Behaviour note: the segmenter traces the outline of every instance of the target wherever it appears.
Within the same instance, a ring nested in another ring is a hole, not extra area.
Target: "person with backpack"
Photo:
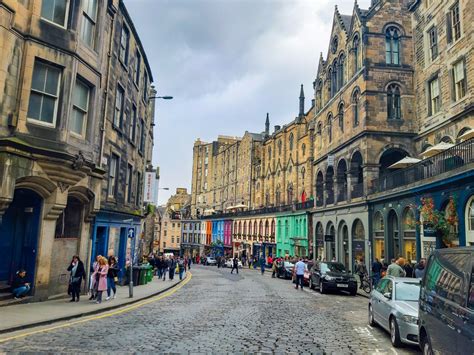
[[[186,264],[184,260],[180,257],[178,260],[178,264],[179,278],[181,280],[183,279],[183,275],[185,271],[185,266]]]
[[[169,266],[169,279],[171,282],[174,278],[176,266],[176,261],[172,255],[170,258],[168,268]]]

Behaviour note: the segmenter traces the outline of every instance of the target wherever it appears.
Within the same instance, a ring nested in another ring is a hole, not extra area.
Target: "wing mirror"
[[[389,292],[387,292],[383,294],[384,297],[390,300],[392,299],[392,294]]]

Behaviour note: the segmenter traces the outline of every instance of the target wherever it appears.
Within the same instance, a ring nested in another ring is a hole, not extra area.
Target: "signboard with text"
[[[156,181],[156,173],[154,172],[146,172],[145,174],[144,195],[144,202],[150,203],[154,203],[155,201]]]

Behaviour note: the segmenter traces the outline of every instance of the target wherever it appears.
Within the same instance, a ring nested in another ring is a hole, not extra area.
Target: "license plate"
[[[346,288],[348,288],[348,285],[346,284],[337,284],[337,287]]]

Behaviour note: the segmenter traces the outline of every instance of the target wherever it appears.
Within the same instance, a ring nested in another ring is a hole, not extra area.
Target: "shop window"
[[[82,214],[83,206],[80,201],[69,196],[66,207],[59,217],[56,223],[55,238],[79,238],[81,235],[81,228]]]

